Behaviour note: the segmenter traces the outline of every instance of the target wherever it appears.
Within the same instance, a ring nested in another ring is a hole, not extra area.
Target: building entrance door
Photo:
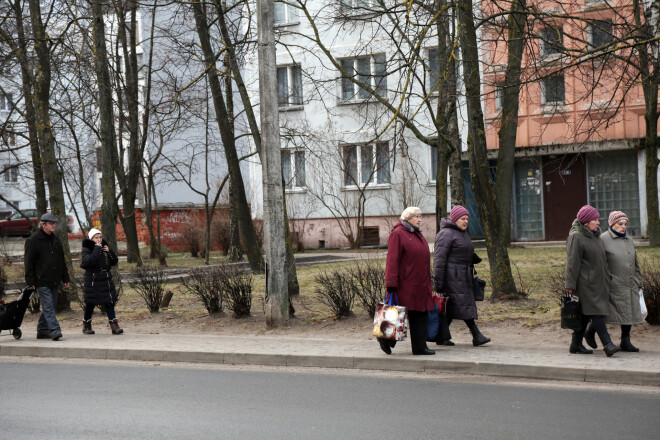
[[[579,155],[545,156],[543,160],[543,183],[545,236],[546,240],[565,240],[570,230],[572,222],[581,206],[587,204],[586,168],[584,157]]]

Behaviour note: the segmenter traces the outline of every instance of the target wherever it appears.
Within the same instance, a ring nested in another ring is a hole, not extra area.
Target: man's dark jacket
[[[59,238],[54,235],[50,236],[40,229],[25,241],[25,247],[24,263],[25,271],[25,281],[28,286],[43,287],[59,287],[60,283],[68,283],[70,280],[64,256],[63,247]]]

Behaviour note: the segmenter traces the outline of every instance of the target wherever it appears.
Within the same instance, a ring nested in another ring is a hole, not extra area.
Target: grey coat
[[[565,276],[565,288],[574,290],[580,301],[583,314],[588,315],[608,315],[609,308],[610,274],[607,266],[606,255],[603,241],[599,239],[600,231],[593,234],[578,219],[574,221],[567,240],[567,254]]]
[[[612,277],[609,301],[609,313],[606,319],[607,323],[611,324],[628,325],[639,324],[643,322],[642,318],[638,292],[642,285],[642,279],[637,260],[633,239],[628,237],[620,237],[608,229],[601,237],[606,253],[608,268]]]
[[[476,303],[473,295],[472,284],[472,268],[474,248],[470,238],[467,232],[460,230],[457,225],[448,218],[442,218],[440,230],[435,241],[433,268],[433,281],[435,290],[449,296],[446,313],[448,318],[465,320],[478,318]]]

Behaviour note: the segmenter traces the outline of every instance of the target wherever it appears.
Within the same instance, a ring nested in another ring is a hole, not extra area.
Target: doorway
[[[573,154],[571,155],[552,155],[543,157],[543,180],[545,235],[546,240],[554,241],[566,239],[579,208],[587,203],[586,166],[584,156]]]

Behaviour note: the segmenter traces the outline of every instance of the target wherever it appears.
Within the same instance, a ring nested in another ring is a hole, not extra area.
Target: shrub
[[[223,212],[216,212],[213,217],[211,224],[211,242],[217,246],[222,251],[224,255],[228,254],[230,247],[230,228],[229,217]]]
[[[223,300],[222,287],[220,281],[219,271],[215,268],[211,270],[202,268],[192,269],[189,277],[183,279],[183,285],[188,293],[198,298],[203,304],[208,313],[211,314],[222,312],[223,306]]]
[[[181,229],[181,233],[187,250],[190,252],[192,257],[197,258],[204,245],[205,223],[195,216],[188,216]]]
[[[642,275],[642,282],[648,314],[646,321],[653,325],[660,325],[660,258],[656,256],[648,257],[640,261],[640,268]]]
[[[328,271],[324,270],[313,277],[318,286],[316,291],[319,296],[322,303],[329,307],[338,320],[353,315],[352,308],[357,288],[353,278],[348,271],[341,269],[336,269]]]
[[[142,297],[150,312],[154,313],[159,311],[164,292],[164,274],[161,268],[155,267],[143,266],[137,268],[131,272],[131,279],[128,283],[130,287],[137,291],[140,296]]]
[[[356,288],[355,293],[362,307],[370,316],[374,315],[378,303],[382,301],[384,297],[385,287],[385,270],[383,266],[377,262],[372,260],[363,260],[358,262],[347,270],[352,278],[353,284]]]
[[[240,269],[235,265],[225,264],[227,265],[220,265],[217,270],[218,283],[222,290],[223,298],[227,305],[228,309],[232,310],[234,318],[238,318],[250,315],[252,300],[253,277],[251,273]]]

